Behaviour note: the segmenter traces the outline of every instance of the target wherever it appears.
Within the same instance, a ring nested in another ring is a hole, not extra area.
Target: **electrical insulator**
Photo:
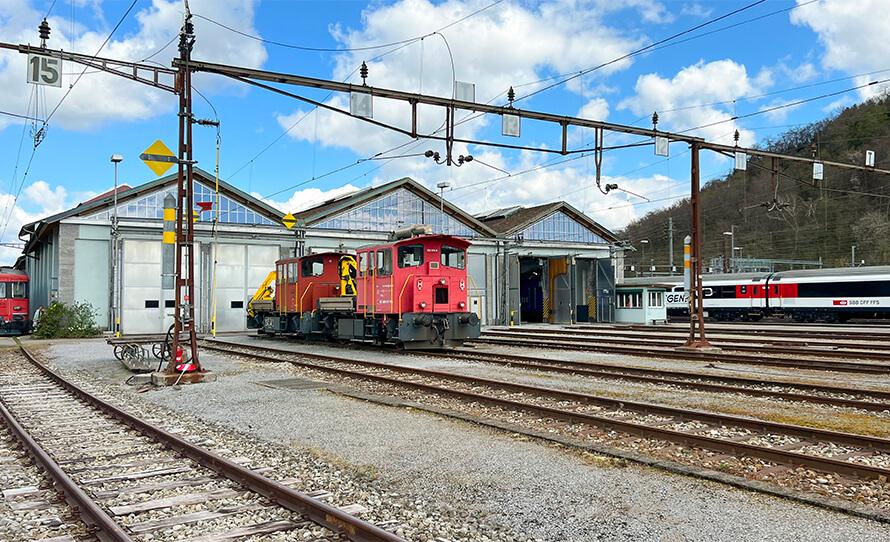
[[[515,92],[512,86],[508,89],[507,97],[511,107],[515,99]]]
[[[654,128],[656,130],[659,119],[657,112],[653,112],[652,117],[653,130]]]
[[[360,75],[363,81],[363,85],[366,85],[366,80],[368,76],[368,72],[369,72],[367,64],[363,61],[361,66],[360,69]]]
[[[740,134],[738,130],[736,129],[733,136],[736,147],[737,146],[740,138]]]
[[[48,40],[50,36],[51,30],[47,20],[45,17],[38,27],[39,32],[39,36],[44,45],[47,39]]]

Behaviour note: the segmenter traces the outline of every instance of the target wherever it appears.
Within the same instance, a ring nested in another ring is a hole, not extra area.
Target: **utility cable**
[[[684,30],[618,57],[590,68],[585,69],[567,77],[515,99],[514,102],[526,99],[571,81],[584,75],[643,53],[673,40],[679,37],[693,32],[707,26],[752,8],[763,3],[767,0],[758,0],[742,7]]]
[[[335,48],[313,47],[298,45],[267,39],[238,30],[208,17],[196,13],[192,16],[202,19],[229,31],[250,39],[266,44],[291,49],[310,52],[332,52],[336,53],[347,52],[359,52],[386,48],[398,45],[404,45],[414,43],[456,25],[503,2],[505,0],[497,0],[432,32],[418,36],[383,44],[372,45],[359,47],[341,48]]]

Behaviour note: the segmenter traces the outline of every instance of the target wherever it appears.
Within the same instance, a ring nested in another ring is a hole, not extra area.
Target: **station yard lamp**
[[[113,208],[111,216],[112,258],[112,325],[115,337],[120,337],[120,310],[119,306],[120,302],[119,289],[120,285],[119,276],[119,268],[118,264],[119,256],[118,221],[118,164],[123,161],[123,156],[119,154],[112,154],[109,160],[113,163],[114,169]]]

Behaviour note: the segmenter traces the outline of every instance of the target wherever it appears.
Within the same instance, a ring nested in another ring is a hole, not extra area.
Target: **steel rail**
[[[274,348],[210,340],[204,342],[204,348],[232,355],[239,355],[271,362],[282,362],[330,373],[435,393],[451,395],[472,401],[484,403],[623,432],[647,438],[655,438],[732,454],[742,453],[775,462],[794,465],[861,478],[874,479],[890,479],[890,469],[808,455],[667,429],[590,414],[569,411],[443,387],[294,359],[288,359],[257,353],[263,351],[291,357],[357,365],[399,373],[423,376],[573,401],[644,413],[661,414],[713,424],[728,425],[764,432],[770,431],[812,440],[825,440],[867,448],[890,451],[890,440],[741,417],[611,398],[437,371],[313,353],[288,351]],[[240,347],[251,351],[236,351]]]
[[[572,365],[578,364],[585,366],[600,367],[637,374],[652,375],[660,375],[665,374],[691,378],[707,378],[742,384],[776,385],[792,387],[804,391],[812,391],[848,394],[868,394],[880,399],[890,401],[890,391],[886,391],[871,389],[849,388],[822,384],[809,384],[790,382],[782,380],[768,380],[748,377],[715,375],[690,371],[683,371],[671,369],[650,369],[638,367],[595,362],[564,360],[557,360],[497,352],[482,352],[474,350],[452,350],[446,353],[439,352],[433,353],[427,352],[423,353],[438,356],[454,356],[471,359],[475,356],[484,356],[480,361],[486,361],[488,355],[510,360],[515,360],[519,362],[532,361],[542,361]]]
[[[794,338],[781,336],[755,335],[725,330],[712,330],[710,334],[716,336],[715,342],[739,343],[784,348],[806,348],[827,349],[834,352],[843,350],[868,354],[881,350],[890,336],[877,340],[860,339],[849,341],[825,337],[824,333],[814,337],[798,337]],[[526,328],[522,326],[516,327],[504,327],[496,326],[490,327],[485,331],[541,333],[551,335],[563,334],[575,337],[614,337],[648,339],[681,339],[683,334],[668,329],[652,330],[633,330],[617,328],[585,328],[565,325],[567,326],[558,326]]]
[[[61,376],[39,361],[24,346],[18,344],[25,357],[51,379],[79,398],[105,413],[188,457],[196,462],[290,510],[301,514],[313,521],[356,542],[405,542],[402,538],[340,510],[254,472],[232,461],[182,439],[98,398]]]
[[[890,339],[890,335],[873,338],[852,338],[856,341],[846,342],[847,336],[838,336],[841,340],[837,338],[826,338],[827,331],[811,335],[777,335],[766,332],[748,332],[741,329],[734,331],[727,329],[713,329],[713,323],[711,333],[719,337],[716,341],[740,341],[762,343],[783,347],[796,346],[805,347],[832,347],[854,349],[874,347],[879,348],[883,347],[885,342]],[[683,330],[654,326],[650,329],[623,327],[602,327],[571,325],[559,326],[561,327],[534,328],[530,331],[545,333],[558,333],[562,332],[584,336],[594,334],[612,336],[658,338],[670,339],[683,337]],[[494,331],[508,331],[512,328],[495,326],[487,329]]]
[[[557,337],[562,341],[577,343],[599,344],[620,341],[625,341],[630,345],[669,347],[682,346],[683,342],[680,337],[673,339],[669,337],[664,339],[656,337],[605,333],[590,334],[572,333],[561,333],[557,330],[546,330],[540,329],[519,331],[497,330],[485,330],[482,336],[542,338],[546,340]],[[848,359],[852,358],[882,361],[890,361],[890,353],[864,350],[847,350],[829,349],[809,346],[805,347],[766,345],[761,346],[728,340],[709,338],[711,345],[734,351],[791,354],[805,354],[830,358],[837,358]]]
[[[75,509],[86,524],[94,530],[93,534],[100,540],[104,542],[132,542],[130,536],[94,501],[77,485],[19,423],[13,414],[7,407],[5,401],[0,396],[0,412],[4,421],[16,438],[21,442],[28,454],[34,458],[53,481],[55,486],[62,492],[67,502]]]
[[[835,336],[852,339],[877,340],[890,340],[890,325],[885,333],[870,328],[858,331],[849,328],[845,329],[831,329],[831,325],[814,325],[794,324],[799,329],[787,329],[788,324],[759,324],[759,327],[753,327],[749,324],[742,329],[741,325],[708,322],[710,329],[719,333],[725,330],[734,333],[742,333],[756,335],[766,335],[790,337],[823,336],[827,333],[831,333]],[[686,328],[671,326],[658,326],[639,324],[629,324],[631,325],[612,326],[620,329],[647,330],[658,329],[664,331],[680,330],[685,333]],[[603,325],[582,325],[578,328],[601,329]]]
[[[482,337],[470,341],[476,343],[519,346],[544,347],[565,350],[588,351],[604,353],[613,353],[660,358],[694,361],[731,363],[786,367],[801,369],[872,374],[890,374],[890,364],[855,363],[803,358],[789,359],[771,357],[762,358],[749,355],[723,352],[710,353],[690,350],[670,349],[655,349],[615,344],[591,345],[567,345],[558,341],[528,340],[518,338]]]
[[[622,366],[527,357],[511,356],[507,357],[494,352],[482,354],[477,352],[460,352],[459,353],[445,352],[424,352],[424,356],[459,359],[559,373],[591,376],[597,378],[631,381],[655,384],[673,385],[703,391],[723,393],[734,393],[752,396],[846,407],[879,412],[890,411],[890,402],[884,403],[790,392],[783,392],[723,384],[717,384],[687,380],[683,378],[739,383],[748,385],[779,386],[800,390],[821,391],[859,395],[868,395],[872,392],[847,388],[822,389],[818,386],[807,386],[779,381],[770,381],[666,370],[627,368]],[[890,392],[884,392],[885,399],[890,399]],[[672,375],[678,378],[664,378]]]

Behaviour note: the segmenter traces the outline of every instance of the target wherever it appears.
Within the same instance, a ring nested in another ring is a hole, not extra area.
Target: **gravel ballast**
[[[510,530],[518,538],[530,537],[546,540],[883,540],[890,537],[890,526],[744,490],[602,458],[569,452],[520,437],[430,415],[349,399],[320,389],[282,389],[279,381],[294,378],[293,373],[205,354],[203,362],[220,376],[216,383],[161,389],[138,395],[130,387],[125,395],[148,414],[155,404],[278,444],[313,453],[323,461],[341,463],[346,471],[371,474],[377,487],[399,495],[399,499],[420,502],[423,514],[427,507],[437,508],[453,521],[467,521],[467,534],[477,532],[480,526],[498,525]],[[58,368],[116,386],[128,376],[103,342],[54,344],[45,352]]]

